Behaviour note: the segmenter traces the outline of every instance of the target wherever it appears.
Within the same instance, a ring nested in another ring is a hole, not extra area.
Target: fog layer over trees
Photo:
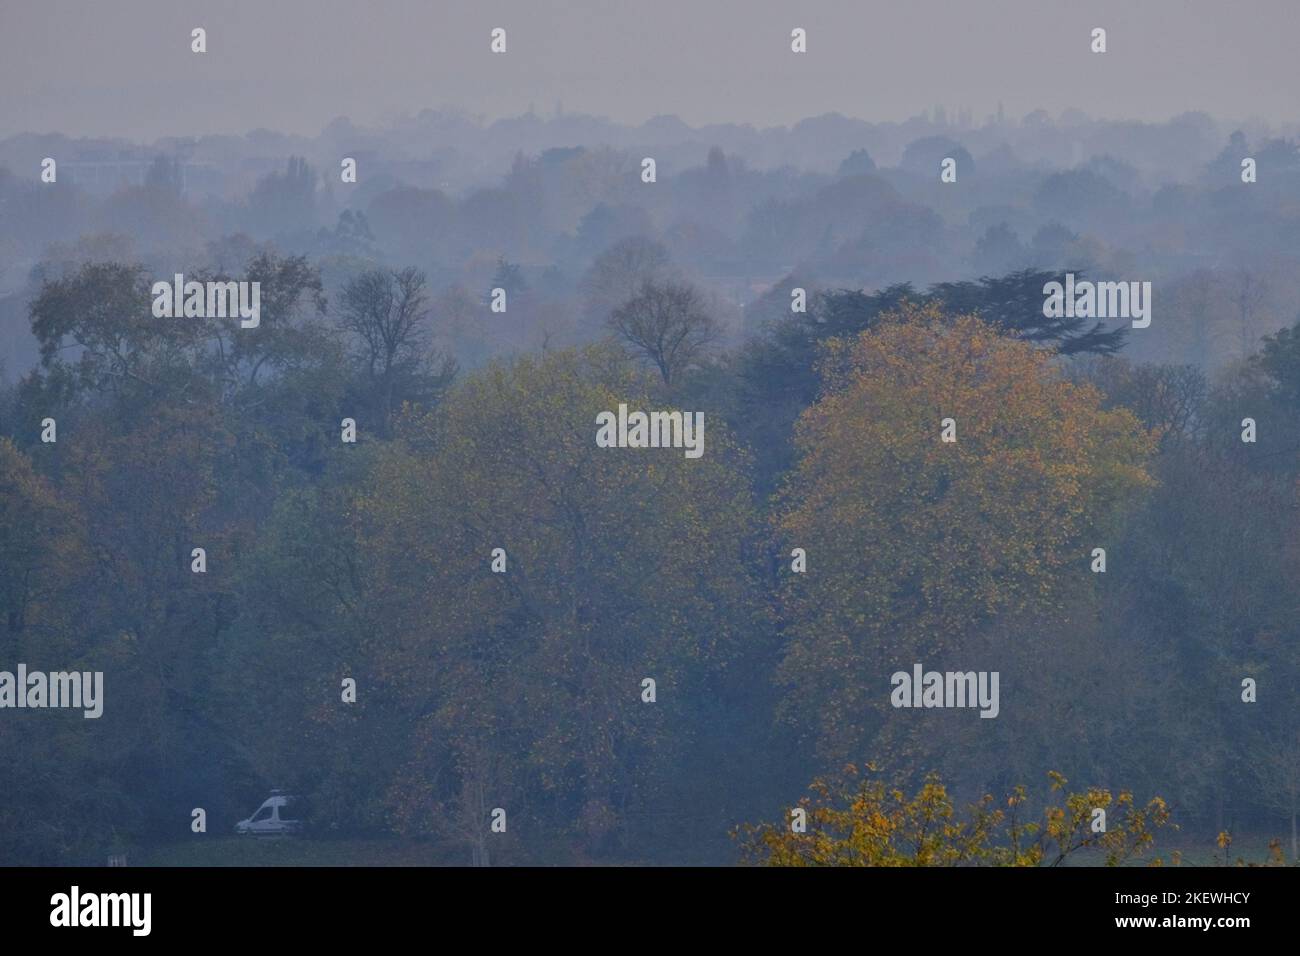
[[[104,672],[104,713],[6,711],[0,723],[0,861],[72,864],[189,841],[194,806],[222,837],[275,786],[310,796],[317,833],[420,844],[445,863],[736,862],[735,827],[782,817],[814,777],[870,761],[908,788],[938,771],[964,801],[1063,774],[1077,784],[1164,797],[1187,840],[1209,846],[1219,831],[1282,839],[1295,860],[1300,774],[1300,157],[1296,131],[1190,113],[1152,124],[1045,115],[974,117],[937,108],[901,124],[818,115],[791,127],[690,126],[668,115],[635,127],[558,111],[486,123],[453,111],[424,112],[369,129],[339,118],[312,139],[269,132],[137,143],[31,133],[0,141],[0,641],[4,666]],[[1001,674],[999,714],[891,707],[890,675],[913,666]],[[704,454],[596,446],[596,416],[623,406],[704,413]],[[260,323],[245,329],[235,316],[154,317],[152,287],[174,279],[261,283]],[[1151,283],[1151,322],[1044,315],[1045,284],[1077,280]],[[510,814],[506,834],[486,829],[496,807]],[[57,180],[41,182],[43,158],[57,158]]]

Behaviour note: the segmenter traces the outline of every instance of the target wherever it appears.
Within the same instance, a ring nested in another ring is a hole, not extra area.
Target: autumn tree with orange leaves
[[[1151,483],[1144,466],[1153,441],[1127,409],[1103,410],[1097,390],[1065,381],[1049,352],[1004,336],[974,317],[947,317],[934,306],[908,306],[855,338],[831,340],[822,360],[823,394],[799,419],[795,437],[800,460],[781,491],[775,526],[785,554],[798,547],[807,553],[807,573],[786,573],[780,597],[788,638],[778,677],[786,689],[784,715],[809,731],[823,756],[840,763],[859,757],[887,722],[890,673],[919,661],[965,670],[983,668],[962,656],[974,635],[1000,619],[1056,614],[1087,574],[1091,535],[1111,525],[1133,494]],[[953,419],[956,441],[941,441],[943,420]]]

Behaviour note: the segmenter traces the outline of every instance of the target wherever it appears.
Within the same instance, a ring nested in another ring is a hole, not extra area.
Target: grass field
[[[218,867],[223,866],[452,866],[469,865],[469,852],[432,843],[380,838],[357,839],[287,838],[281,840],[231,836],[142,848],[128,854],[128,864],[134,866]],[[1176,839],[1160,842],[1156,853],[1169,865],[1172,851],[1182,852],[1182,866],[1214,866],[1224,855],[1211,842]],[[1240,857],[1248,863],[1262,863],[1268,859],[1268,836],[1242,836],[1234,840],[1229,854],[1233,863]],[[1071,858],[1069,866],[1105,865],[1103,856],[1081,854]],[[1147,865],[1153,855],[1129,865]]]
[[[210,839],[140,849],[128,855],[128,866],[218,867],[223,866],[436,866],[468,863],[468,853],[459,854],[435,844],[391,839],[321,839],[301,838],[267,839],[252,837],[219,837]]]

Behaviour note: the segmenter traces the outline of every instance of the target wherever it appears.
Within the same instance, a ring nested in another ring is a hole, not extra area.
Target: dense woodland
[[[446,193],[421,176],[473,176],[465,159],[437,153],[432,165],[339,183],[337,140],[415,151],[411,128],[383,133],[337,124],[257,177],[186,185],[195,153],[246,174],[239,150],[276,155],[279,138],[158,145],[134,184],[39,183],[39,161],[67,140],[0,142],[0,257],[9,294],[0,299],[0,641],[4,665],[105,672],[104,715],[8,711],[0,722],[0,861],[72,864],[147,845],[191,841],[191,808],[206,808],[211,833],[224,835],[275,786],[309,795],[318,834],[425,841],[448,862],[737,862],[740,825],[781,818],[815,777],[868,761],[909,789],[939,772],[961,802],[1040,783],[1055,770],[1079,785],[1162,797],[1186,839],[1211,845],[1219,831],[1281,837],[1294,860],[1300,784],[1300,152],[1291,140],[1227,129],[1200,115],[1149,128],[1035,116],[962,128],[935,116],[901,130],[822,118],[785,163],[770,137],[751,163],[682,129],[655,184],[641,182],[638,151],[617,145],[523,147],[572,134],[572,117],[464,135],[505,167]],[[1151,328],[1043,316],[1043,283],[1065,274],[1155,282]],[[890,708],[889,674],[913,664],[1001,672],[1001,714]],[[261,282],[261,322],[153,317],[150,284],[173,274]],[[595,416],[620,405],[704,412],[705,454],[596,447]],[[1092,158],[1060,161],[1060,143],[1103,143]],[[938,160],[961,151],[958,183],[939,185]],[[1259,182],[1241,183],[1239,155],[1258,159]],[[486,829],[494,807],[508,808],[507,834]],[[957,420],[957,443],[938,440],[946,416]],[[806,313],[789,308],[796,286],[810,292]],[[507,292],[505,313],[489,310],[491,288]],[[342,679],[356,680],[356,703],[341,702]],[[1258,702],[1242,702],[1243,678],[1257,682]],[[357,442],[341,441],[343,418],[357,422]],[[640,135],[678,135],[666,121]]]

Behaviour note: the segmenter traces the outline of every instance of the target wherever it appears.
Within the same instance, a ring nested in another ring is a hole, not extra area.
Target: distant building
[[[91,194],[105,196],[124,188],[143,185],[148,170],[153,162],[153,157],[97,158],[84,157],[60,162],[58,169],[60,180],[72,183]],[[180,162],[182,191],[189,193],[218,193],[224,184],[224,176],[214,164],[206,162]]]

